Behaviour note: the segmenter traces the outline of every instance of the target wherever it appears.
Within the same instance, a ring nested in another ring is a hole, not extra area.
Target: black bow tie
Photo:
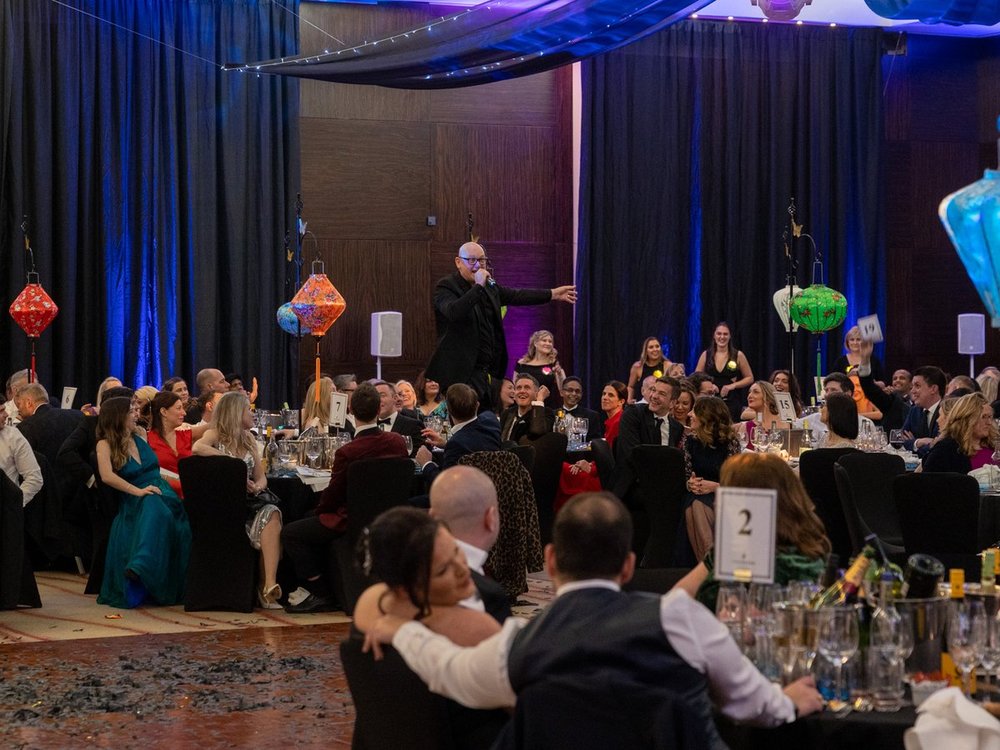
[[[391,418],[387,418],[383,419],[378,419],[376,424],[380,427],[384,425],[391,425]]]

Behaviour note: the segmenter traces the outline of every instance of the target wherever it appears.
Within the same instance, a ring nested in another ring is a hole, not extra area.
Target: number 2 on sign
[[[753,532],[750,527],[751,513],[748,509],[741,510],[738,514],[744,517],[743,525],[739,528],[738,534],[743,535],[749,535]]]

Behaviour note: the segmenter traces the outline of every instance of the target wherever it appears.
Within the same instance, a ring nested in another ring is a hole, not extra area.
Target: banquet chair
[[[23,498],[20,488],[2,472],[0,472],[0,610],[8,610],[23,606],[38,608],[42,606],[34,574],[25,547],[24,513]]]
[[[550,432],[534,439],[522,438],[519,444],[532,446],[534,450],[534,460],[530,470],[531,481],[534,492],[542,544],[551,541],[551,535],[555,514],[555,504],[563,462],[566,456],[567,436],[561,433]]]
[[[613,453],[607,441],[602,438],[596,438],[590,442],[592,455],[602,487],[607,490],[611,491],[615,466],[615,462]]]
[[[903,557],[904,551],[898,516],[892,500],[892,480],[906,471],[903,459],[897,455],[881,453],[855,453],[840,457],[834,467],[834,474],[851,541],[853,554],[861,551],[865,537],[873,533],[879,537],[887,554],[891,557]]]
[[[370,654],[362,652],[363,639],[355,632],[340,644],[340,657],[353,701],[355,714],[352,748],[356,750],[382,750],[386,748],[401,750],[456,750],[460,747],[489,747],[506,721],[506,714],[501,711],[478,711],[462,707],[430,691],[422,680],[409,668],[396,650],[390,646],[383,646],[383,660],[375,661]]]
[[[243,461],[229,456],[192,456],[179,461],[178,470],[184,495],[183,504],[188,516],[192,534],[191,551],[185,584],[184,611],[218,610],[252,613],[254,607],[258,552],[251,547],[245,528],[248,514],[247,493],[247,468]]]
[[[512,453],[518,457],[526,469],[530,472],[533,466],[535,454],[534,448],[530,445],[513,445],[503,449]]]
[[[111,526],[118,512],[120,503],[118,495],[101,481],[100,474],[97,465],[96,454],[92,452],[89,462],[93,472],[94,486],[89,489],[88,508],[92,533],[92,556],[88,572],[88,578],[84,593],[97,595],[101,590]]]
[[[352,614],[355,603],[369,583],[356,564],[356,546],[364,528],[382,513],[390,508],[409,504],[415,465],[411,458],[372,458],[353,462],[348,466],[346,484],[347,526],[345,534],[331,543],[329,579],[332,583],[336,597],[348,615]]]
[[[460,458],[458,463],[480,469],[491,479],[497,491],[500,526],[498,537],[488,556],[485,567],[496,581],[501,584],[512,602],[528,589],[526,573],[543,569],[543,560],[537,507],[531,477],[517,457],[508,450],[475,452]]]
[[[633,449],[629,459],[635,472],[636,484],[632,496],[644,510],[648,520],[648,533],[641,548],[640,567],[644,568],[665,569],[673,566],[678,532],[683,519],[683,507],[686,477],[683,451],[667,446],[640,445]]]
[[[948,568],[965,568],[967,580],[978,580],[980,570],[978,541],[979,487],[977,480],[965,474],[943,472],[901,474],[893,479],[893,498],[898,514],[906,554],[925,553],[936,557]]]
[[[844,510],[839,497],[833,469],[836,462],[842,457],[859,451],[853,448],[823,448],[808,451],[799,457],[799,473],[803,486],[815,505],[817,514],[823,523],[832,546],[832,552],[838,555],[841,561],[847,561],[850,557],[852,545]]]

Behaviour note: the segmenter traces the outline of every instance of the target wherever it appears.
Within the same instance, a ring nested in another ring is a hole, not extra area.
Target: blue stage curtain
[[[399,29],[372,38],[349,40],[349,44],[325,50],[303,50],[299,56],[235,63],[231,67],[270,74],[285,75],[338,82],[418,89],[452,88],[482,84],[541,72],[627,45],[684,18],[713,0],[486,0],[473,7],[456,10],[415,28]]]
[[[880,30],[685,21],[631,46],[584,63],[580,228],[577,279],[583,303],[576,306],[577,369],[594,385],[627,374],[645,336],[660,335],[670,358],[692,369],[719,319],[730,322],[736,346],[746,353],[758,379],[790,363],[789,343],[770,298],[786,278],[781,236],[787,226],[789,197],[796,196],[799,222],[814,236],[826,262],[827,284],[847,294],[849,322],[872,312],[884,313],[884,229],[880,184],[882,119]],[[814,375],[816,337],[800,332],[796,337],[797,373]],[[800,286],[809,284],[812,254],[803,241],[794,245]],[[844,328],[827,335],[831,358],[840,353]]]
[[[138,33],[130,33],[55,3],[32,0],[4,0],[0,16],[0,226],[2,287],[9,302],[24,284],[20,216],[28,213],[42,282],[60,307],[59,315],[40,341],[40,380],[48,386],[81,386],[80,402],[91,400],[98,381],[112,373],[130,385],[159,384],[175,373],[191,380],[200,367],[218,367],[260,377],[264,403],[274,403],[286,390],[285,342],[273,316],[284,295],[285,261],[282,246],[286,228],[291,228],[299,166],[297,82],[225,72],[217,63],[235,56],[271,56],[294,52],[298,43],[297,17],[267,0],[67,0],[73,6]],[[25,367],[26,338],[5,315],[5,367]],[[284,5],[296,12],[296,0],[285,0]]]

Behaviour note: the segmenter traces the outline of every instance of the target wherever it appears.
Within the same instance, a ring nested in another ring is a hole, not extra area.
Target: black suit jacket
[[[554,412],[546,407],[534,405],[526,416],[527,428],[512,424],[519,418],[516,404],[504,410],[500,420],[500,432],[502,441],[509,442],[517,442],[523,437],[534,439],[553,430],[555,417]]]
[[[635,472],[630,461],[631,451],[639,445],[661,445],[661,434],[655,422],[655,415],[649,411],[648,404],[634,404],[625,408],[621,418],[618,437],[615,442],[616,466],[614,483],[614,492],[620,499],[625,500],[635,481]],[[683,438],[683,425],[669,415],[669,447],[679,447]]]
[[[56,467],[60,450],[64,442],[84,420],[84,414],[78,410],[54,408],[47,404],[41,404],[34,413],[16,425],[34,450],[45,455],[51,466]]]
[[[482,575],[473,570],[469,570],[484,605],[486,613],[490,615],[501,624],[512,614],[509,598],[501,585],[492,579]]]
[[[565,414],[578,418],[583,418],[588,419],[588,425],[587,442],[604,436],[604,424],[606,417],[601,413],[587,408],[579,404],[576,408],[570,411],[563,407],[562,409]]]
[[[473,452],[499,450],[501,446],[500,433],[500,424],[495,414],[488,411],[479,414],[475,421],[465,425],[449,439],[445,446],[443,457],[439,465],[434,462],[428,463],[423,470],[423,476],[429,487],[440,470],[456,465],[461,457]]]
[[[457,271],[439,280],[434,290],[434,302],[438,342],[437,347],[426,368],[426,378],[439,382],[443,392],[453,383],[469,383],[475,367],[482,330],[480,315],[491,315],[494,333],[492,344],[493,359],[486,370],[496,380],[506,375],[508,357],[501,314],[501,306],[543,304],[551,300],[551,291],[547,289],[511,289],[498,284],[482,286],[468,283]]]
[[[865,396],[884,414],[880,424],[887,431],[902,428],[911,407],[898,393],[887,393],[875,383],[875,379],[871,374],[866,376],[859,376],[859,381]]]
[[[397,412],[391,431],[395,433],[411,437],[413,447],[410,456],[411,458],[415,456],[417,449],[425,442],[422,435],[423,425],[420,421],[403,415]]]
[[[59,450],[57,464],[59,470],[68,473],[78,482],[86,483],[94,473],[90,461],[90,457],[96,449],[96,429],[98,417],[85,415],[73,431],[65,440]]]

